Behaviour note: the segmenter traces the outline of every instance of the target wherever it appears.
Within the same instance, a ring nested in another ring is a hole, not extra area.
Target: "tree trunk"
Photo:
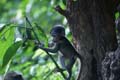
[[[81,78],[76,80],[102,80],[101,73],[101,61],[102,61],[104,57],[106,52],[111,51],[115,51],[117,47],[117,43],[115,30],[114,26],[114,15],[115,7],[117,6],[118,0],[67,0],[66,10],[62,10],[59,6],[56,8],[57,11],[67,18],[70,28],[71,31],[77,47],[78,52],[82,55],[84,64],[81,64],[85,67],[82,67],[81,72],[82,72],[80,77]]]

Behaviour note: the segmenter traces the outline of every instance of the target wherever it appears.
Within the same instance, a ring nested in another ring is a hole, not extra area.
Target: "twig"
[[[50,55],[49,56],[54,63],[57,68],[60,69],[60,68],[52,56],[46,51],[44,51],[48,54],[46,55]],[[63,79],[66,79],[66,77],[64,73],[62,73],[64,72],[60,70],[61,75],[65,78]]]
[[[32,26],[32,25],[27,17],[25,15],[26,20],[29,24],[30,25],[33,32],[38,42],[40,43],[40,41],[37,35]]]

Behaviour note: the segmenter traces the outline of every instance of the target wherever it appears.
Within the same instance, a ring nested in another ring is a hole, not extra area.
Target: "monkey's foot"
[[[61,72],[65,71],[65,69],[59,68],[55,68],[54,70],[55,74],[57,72]]]
[[[66,78],[65,80],[70,80],[70,78]]]

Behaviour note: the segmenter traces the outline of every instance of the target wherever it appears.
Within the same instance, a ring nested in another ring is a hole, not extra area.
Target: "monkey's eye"
[[[54,37],[58,36],[56,34],[52,34],[53,38]]]

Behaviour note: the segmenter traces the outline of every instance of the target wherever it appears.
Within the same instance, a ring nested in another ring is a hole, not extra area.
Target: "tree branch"
[[[62,15],[66,17],[68,17],[69,13],[67,10],[63,10],[58,4],[55,8],[55,10],[61,14]]]

